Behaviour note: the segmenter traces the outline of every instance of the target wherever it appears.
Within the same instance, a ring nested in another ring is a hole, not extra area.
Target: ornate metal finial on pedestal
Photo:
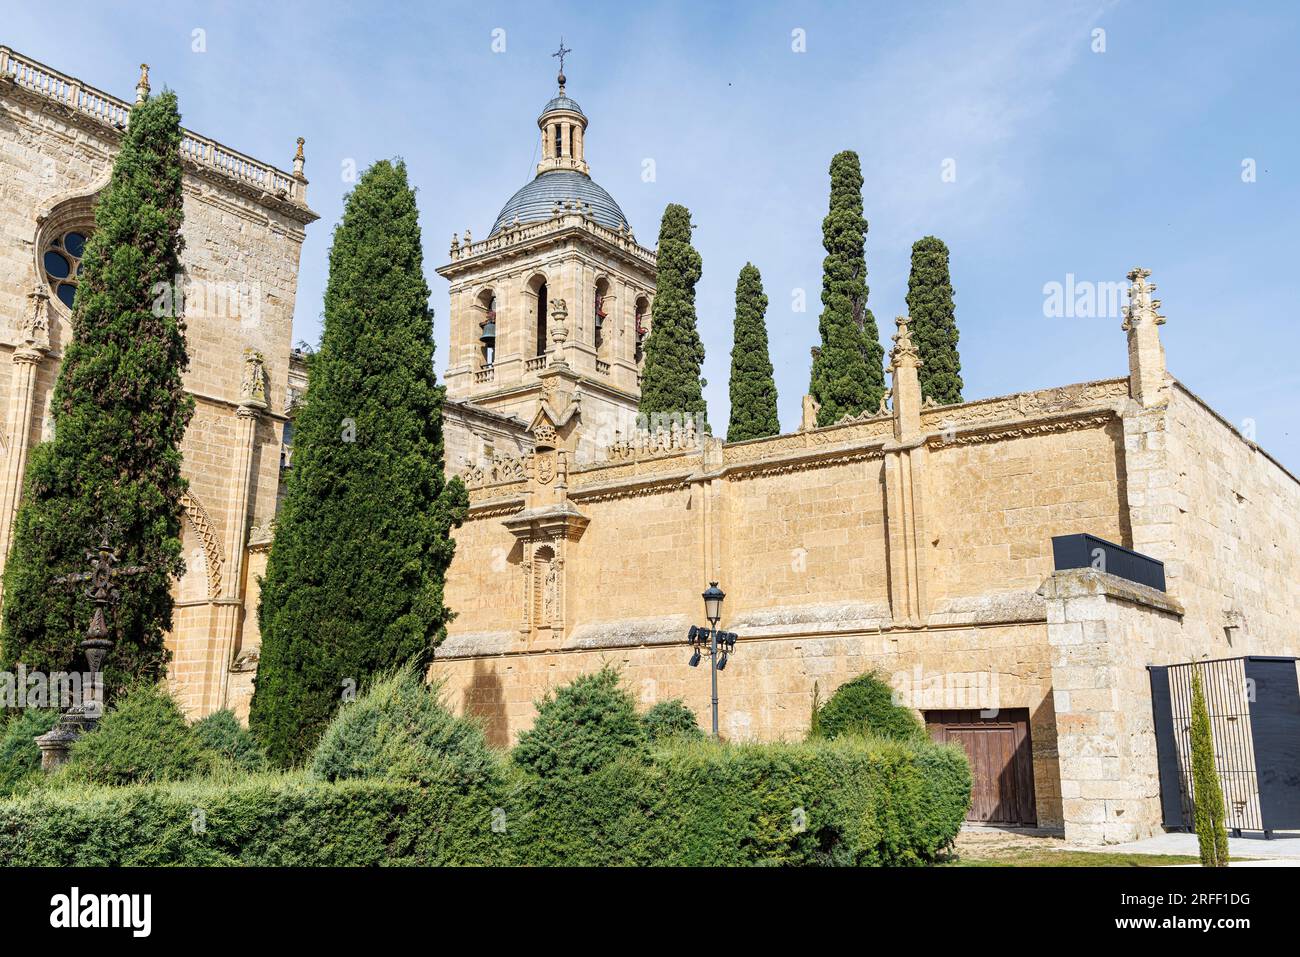
[[[563,39],[561,37],[560,46],[557,52],[551,55],[560,60],[559,71],[557,78],[560,95],[563,95],[565,91],[566,78],[564,72],[564,59],[566,55],[574,51],[565,47]]]
[[[140,76],[135,89],[136,95],[136,104],[142,103],[148,96],[150,92],[149,73],[149,68],[148,64],[142,63],[140,69],[141,69]]]
[[[102,714],[102,665],[113,644],[107,622],[110,608],[117,605],[121,596],[117,578],[143,574],[148,570],[146,566],[117,567],[120,557],[110,543],[113,527],[110,523],[102,530],[100,542],[96,549],[85,552],[91,571],[58,576],[51,581],[56,584],[71,585],[86,584],[84,595],[91,601],[92,613],[84,640],[80,644],[89,668],[89,686],[82,685],[82,702],[71,704],[51,731],[35,739],[42,753],[42,769],[49,771],[66,762],[69,747],[81,734],[94,728]]]

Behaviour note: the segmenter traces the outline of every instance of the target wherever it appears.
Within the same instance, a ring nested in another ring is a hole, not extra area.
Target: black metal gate
[[[1149,667],[1164,825],[1170,828],[1191,828],[1194,820],[1191,767],[1192,669],[1199,670],[1211,726],[1216,766],[1225,801],[1225,825],[1234,832],[1300,828],[1300,699],[1295,658],[1248,657]]]

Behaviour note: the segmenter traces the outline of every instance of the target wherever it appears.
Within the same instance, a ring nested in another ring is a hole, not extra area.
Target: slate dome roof
[[[539,116],[539,118],[553,111],[566,110],[575,112],[585,117],[585,115],[577,102],[563,93],[561,93],[550,100],[546,105]]]
[[[494,235],[513,223],[517,215],[520,223],[550,220],[556,201],[565,204],[571,200],[591,208],[590,214],[598,224],[617,231],[627,218],[610,194],[586,175],[572,170],[549,170],[538,175],[514,194],[501,209],[489,235]]]

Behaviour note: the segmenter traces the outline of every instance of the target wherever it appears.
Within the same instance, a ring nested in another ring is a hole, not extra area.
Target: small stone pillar
[[[898,331],[893,337],[894,345],[888,370],[892,377],[892,408],[894,419],[894,431],[896,442],[908,442],[920,436],[920,414],[922,403],[918,369],[922,364],[917,350],[912,342],[908,328],[908,317],[900,316],[895,319]]]
[[[1167,320],[1158,312],[1162,301],[1151,297],[1157,286],[1147,281],[1151,270],[1136,267],[1126,274],[1131,283],[1129,291],[1130,304],[1125,307],[1122,328],[1127,333],[1131,397],[1146,409],[1167,401],[1167,375],[1164,352],[1157,328]]]
[[[817,428],[817,419],[820,408],[820,405],[812,395],[804,395],[802,402],[802,413],[799,431],[809,431]]]

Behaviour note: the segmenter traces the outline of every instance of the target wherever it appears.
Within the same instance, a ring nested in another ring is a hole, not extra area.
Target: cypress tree
[[[1193,666],[1192,679],[1192,721],[1191,725],[1192,779],[1194,822],[1202,865],[1215,867],[1228,865],[1228,841],[1224,822],[1225,806],[1220,781],[1216,769],[1212,731],[1199,668]]]
[[[180,118],[175,94],[168,90],[133,107],[109,183],[95,207],[95,230],[86,245],[67,345],[51,402],[55,436],[32,450],[5,575],[1,668],[12,671],[19,662],[36,671],[80,670],[85,666],[78,646],[88,623],[90,609],[81,588],[52,585],[52,577],[88,570],[86,554],[106,531],[124,566],[142,565],[147,571],[124,580],[110,626],[117,644],[105,663],[105,693],[110,697],[137,680],[157,681],[165,672],[168,655],[163,638],[172,625],[171,578],[182,573],[180,499],[185,489],[179,447],[193,411],[193,400],[183,389],[182,374],[188,363],[183,319],[174,308],[183,242],[181,231],[183,217]]]
[[[380,161],[367,170],[349,196],[331,248],[321,344],[312,359],[309,386],[295,421],[295,455],[260,596],[262,650],[249,721],[276,764],[292,764],[313,747],[348,689],[357,689],[372,676],[409,660],[426,668],[452,617],[443,600],[444,577],[455,547],[450,532],[464,518],[468,498],[459,480],[446,481],[443,473],[442,388],[435,382],[429,289],[425,280],[416,202],[402,162]]]
[[[706,405],[702,392],[705,382],[701,376],[704,348],[698,332],[695,305],[695,287],[702,273],[701,257],[691,244],[690,210],[678,204],[668,204],[663,215],[657,250],[658,271],[655,297],[651,312],[651,330],[646,344],[639,410],[652,428],[656,416],[693,414],[700,430],[707,430]]]
[[[874,317],[867,305],[868,292],[864,245],[868,224],[864,217],[861,191],[863,183],[858,156],[854,151],[843,151],[834,156],[830,165],[831,187],[829,211],[823,222],[823,243],[827,254],[823,263],[822,311],[819,323],[821,346],[812,365],[810,393],[820,404],[818,426],[832,425],[845,416],[876,410],[885,392],[882,349]]]
[[[769,298],[764,294],[760,271],[749,262],[740,271],[736,288],[736,305],[730,383],[730,418],[727,440],[733,442],[779,434],[780,428],[777,411],[777,395],[769,353],[765,316]]]
[[[961,403],[963,381],[957,344],[959,335],[956,323],[949,266],[949,250],[941,240],[933,236],[926,236],[913,244],[907,298],[911,334],[922,362],[919,373],[922,396],[931,398],[939,404]]]

